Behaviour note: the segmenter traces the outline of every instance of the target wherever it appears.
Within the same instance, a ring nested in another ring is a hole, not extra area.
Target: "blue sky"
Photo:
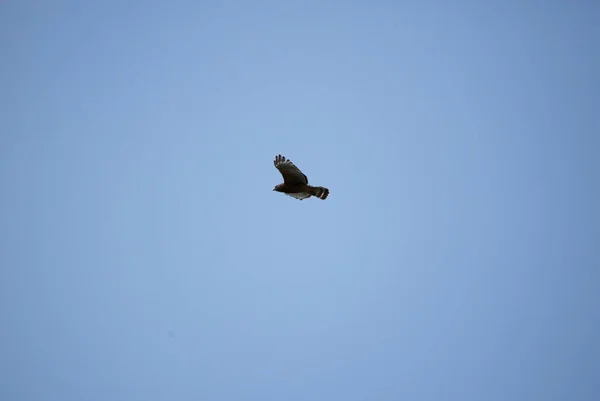
[[[5,400],[499,400],[600,400],[599,190],[600,102],[600,7],[592,2],[313,2],[115,2],[8,2],[0,6],[0,43],[4,60],[0,65],[0,399]],[[272,161],[279,152],[303,169],[312,184],[330,187],[330,198],[299,201],[271,190],[281,179]]]

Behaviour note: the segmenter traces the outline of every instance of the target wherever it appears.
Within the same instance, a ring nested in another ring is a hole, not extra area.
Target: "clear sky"
[[[2,401],[295,400],[595,401],[600,399],[600,157],[600,4],[589,1],[372,1],[143,1],[7,1],[0,2],[0,394]],[[330,198],[300,201],[271,190],[282,180],[272,161],[278,152],[291,159],[314,184],[330,187]]]

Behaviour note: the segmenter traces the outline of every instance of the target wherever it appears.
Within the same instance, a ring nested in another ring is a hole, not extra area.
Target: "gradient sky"
[[[0,4],[0,189],[0,400],[11,401],[254,400],[595,401],[600,399],[600,156],[600,6],[591,1],[455,1],[356,1],[171,1],[7,1]],[[271,190],[282,180],[272,162],[278,152],[293,160],[315,184],[331,188],[330,198],[299,201]]]

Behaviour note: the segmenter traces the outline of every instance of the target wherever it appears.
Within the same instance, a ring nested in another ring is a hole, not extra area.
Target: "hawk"
[[[308,179],[292,162],[281,155],[276,155],[274,162],[275,166],[283,176],[284,182],[276,186],[273,190],[282,193],[300,200],[306,199],[312,196],[315,196],[323,200],[327,198],[329,194],[329,189],[320,186],[318,187],[308,185]]]

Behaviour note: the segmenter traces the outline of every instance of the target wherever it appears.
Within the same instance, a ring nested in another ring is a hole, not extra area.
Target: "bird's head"
[[[273,191],[282,192],[282,184],[278,184],[280,185],[276,185],[273,189]]]

